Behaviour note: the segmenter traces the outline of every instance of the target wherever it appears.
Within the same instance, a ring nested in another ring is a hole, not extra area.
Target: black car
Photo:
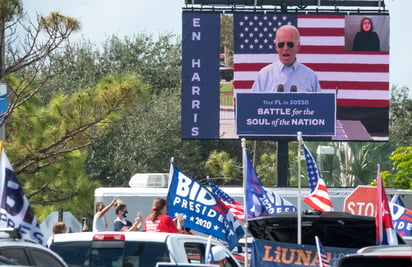
[[[363,248],[357,251],[357,253],[347,255],[340,259],[339,263],[339,267],[384,267],[388,266],[393,267],[412,267],[412,245],[406,244],[402,245],[392,245],[372,246]]]
[[[229,82],[233,80],[233,68],[227,66],[223,64],[220,64],[219,68],[220,70],[220,79],[222,79]]]
[[[368,246],[372,246],[376,244],[376,236],[375,217],[355,215],[345,212],[335,212],[305,211],[301,217],[301,243],[308,245],[316,245],[314,236],[318,236],[321,242],[324,246],[359,249]],[[297,212],[285,212],[270,216],[266,216],[248,219],[249,229],[254,238],[272,241],[284,242],[297,244]],[[405,242],[398,234],[398,244],[405,244]]]

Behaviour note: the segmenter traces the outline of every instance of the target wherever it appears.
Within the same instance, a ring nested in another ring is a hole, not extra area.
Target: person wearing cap
[[[213,258],[213,264],[215,264],[221,267],[224,267],[226,263],[226,252],[224,248],[220,246],[216,246],[212,247],[211,251]]]

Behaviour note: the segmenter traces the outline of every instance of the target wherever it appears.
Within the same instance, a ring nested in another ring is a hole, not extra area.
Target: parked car
[[[61,256],[69,266],[103,266],[107,267],[124,266],[134,266],[155,267],[158,262],[185,264],[205,264],[205,253],[208,240],[205,236],[193,235],[164,233],[142,232],[83,232],[81,233],[69,233],[56,235],[50,248]],[[228,261],[226,267],[241,267],[240,263],[235,259],[229,250],[225,248]],[[212,246],[224,246],[219,242],[212,239]]]
[[[229,81],[233,80],[233,68],[230,67],[223,64],[221,64],[219,65],[220,75],[220,79],[222,79],[229,82]]]
[[[392,246],[394,245],[371,246],[363,248],[357,251],[357,253],[347,255],[341,258],[338,267],[384,267],[388,266],[393,267],[412,267],[412,245],[404,244],[405,245]]]
[[[305,211],[301,217],[301,244],[316,245],[314,236],[318,236],[323,246],[359,249],[368,246],[372,246],[376,244],[376,236],[375,217],[355,215],[345,212],[335,212]],[[270,216],[265,216],[254,218],[249,220],[249,229],[254,238],[275,241],[291,243],[297,244],[297,212],[285,212]],[[405,241],[398,234],[398,244],[405,244]]]
[[[11,265],[12,262],[15,265],[27,266],[48,267],[52,266],[55,267],[67,267],[67,265],[60,256],[55,253],[49,249],[34,241],[22,238],[18,230],[19,229],[15,229],[8,228],[6,229],[0,229],[0,265]]]

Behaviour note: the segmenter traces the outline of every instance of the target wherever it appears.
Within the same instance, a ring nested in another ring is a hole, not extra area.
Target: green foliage
[[[265,153],[260,156],[259,164],[255,168],[260,180],[263,186],[274,187],[277,185],[276,179],[277,175],[277,155],[274,153]]]
[[[180,95],[179,90],[164,90],[158,95],[153,95],[148,101],[131,107],[129,113],[125,114],[123,118],[111,127],[107,134],[95,142],[89,151],[89,157],[86,163],[88,175],[91,179],[98,179],[105,186],[127,186],[130,178],[134,173],[155,172],[169,172],[170,161],[173,156],[176,165],[191,176],[203,180],[212,173],[205,168],[207,160],[211,151],[218,150],[226,151],[232,155],[238,155],[237,162],[241,162],[241,149],[238,142],[226,142],[202,140],[180,140]]]
[[[390,137],[392,142],[398,146],[409,146],[412,142],[412,99],[409,98],[409,88],[405,87],[397,88],[399,87],[393,86],[391,95],[390,116]]]
[[[392,187],[400,189],[412,189],[412,149],[411,145],[406,147],[398,147],[395,151],[390,157],[393,163],[394,169],[391,171],[386,170],[381,173],[382,178],[386,186]]]
[[[17,16],[21,15],[22,11],[22,4],[21,0],[1,0],[0,3],[0,26],[3,23],[10,21],[16,16]]]
[[[42,93],[43,99],[48,101],[51,95],[63,92],[68,93],[81,90],[95,85],[97,81],[108,75],[118,75],[124,73],[134,74],[145,83],[150,85],[152,89],[152,93],[158,93],[162,90],[180,87],[180,60],[181,56],[180,47],[180,42],[176,41],[177,38],[171,34],[162,34],[155,42],[151,35],[141,34],[134,37],[126,37],[122,40],[115,36],[113,36],[105,41],[102,49],[98,49],[89,42],[85,41],[72,45],[68,46],[60,53],[54,55],[52,59],[53,68],[51,71],[54,76],[58,74],[58,78],[49,80],[44,86]],[[49,71],[45,69],[44,72]]]
[[[224,152],[212,151],[210,154],[208,159],[205,164],[206,169],[209,171],[209,175],[213,177],[219,177],[223,180],[222,184],[242,184],[242,166],[236,162],[234,158],[231,158],[228,152]]]
[[[221,17],[221,21],[220,42],[220,53],[223,53],[225,56],[225,62],[224,62],[226,65],[233,66],[233,53],[234,49],[233,34],[233,15],[231,14],[222,14]]]
[[[103,71],[109,71],[113,73],[117,73],[127,71],[131,71],[140,74],[144,82],[150,84],[156,94],[165,89],[176,88],[180,86],[180,77],[181,69],[180,64],[181,56],[180,39],[179,42],[174,34],[162,34],[155,42],[150,35],[141,34],[131,38],[126,37],[123,41],[114,36],[105,42],[103,52],[101,56],[100,64]]]
[[[87,217],[91,218],[93,215],[93,205],[94,197],[92,193],[100,184],[96,181],[90,181],[87,176],[84,170],[83,165],[86,155],[82,152],[77,150],[60,157],[50,166],[45,168],[40,172],[33,174],[20,174],[18,178],[21,184],[24,185],[24,190],[36,215],[37,219],[41,222],[53,211],[57,211],[61,208],[66,211],[71,211],[76,218]]]
[[[8,132],[7,153],[30,201],[40,220],[48,215],[50,211],[55,211],[61,208],[72,211],[75,215],[80,217],[93,214],[93,190],[101,184],[97,181],[90,181],[85,173],[84,165],[87,155],[85,148],[92,143],[94,139],[99,138],[113,122],[119,119],[121,114],[133,103],[144,100],[150,89],[139,80],[136,75],[106,77],[97,83],[96,87],[70,94],[60,94],[53,97],[47,105],[43,105],[38,96],[33,97],[15,110],[13,119],[8,125]]]

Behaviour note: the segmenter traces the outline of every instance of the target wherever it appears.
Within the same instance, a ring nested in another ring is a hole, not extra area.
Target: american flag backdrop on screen
[[[210,187],[211,187],[213,193],[222,200],[226,207],[230,209],[236,218],[241,221],[244,222],[244,208],[241,204],[231,197],[225,192],[215,184],[208,177],[208,182]]]
[[[235,92],[248,92],[251,88],[259,70],[277,59],[274,44],[276,29],[285,24],[291,24],[297,26],[301,35],[301,49],[297,56],[297,60],[314,70],[318,76],[320,83],[323,92],[337,92],[337,107],[375,107],[384,108],[389,107],[389,52],[359,52],[345,51],[345,15],[318,15],[266,13],[235,13],[234,18],[234,84]]]
[[[306,165],[309,182],[311,193],[310,195],[304,198],[304,202],[311,206],[314,210],[323,211],[333,211],[333,205],[330,199],[329,195],[328,190],[320,172],[314,159],[308,148],[303,143],[303,148],[306,161]]]

